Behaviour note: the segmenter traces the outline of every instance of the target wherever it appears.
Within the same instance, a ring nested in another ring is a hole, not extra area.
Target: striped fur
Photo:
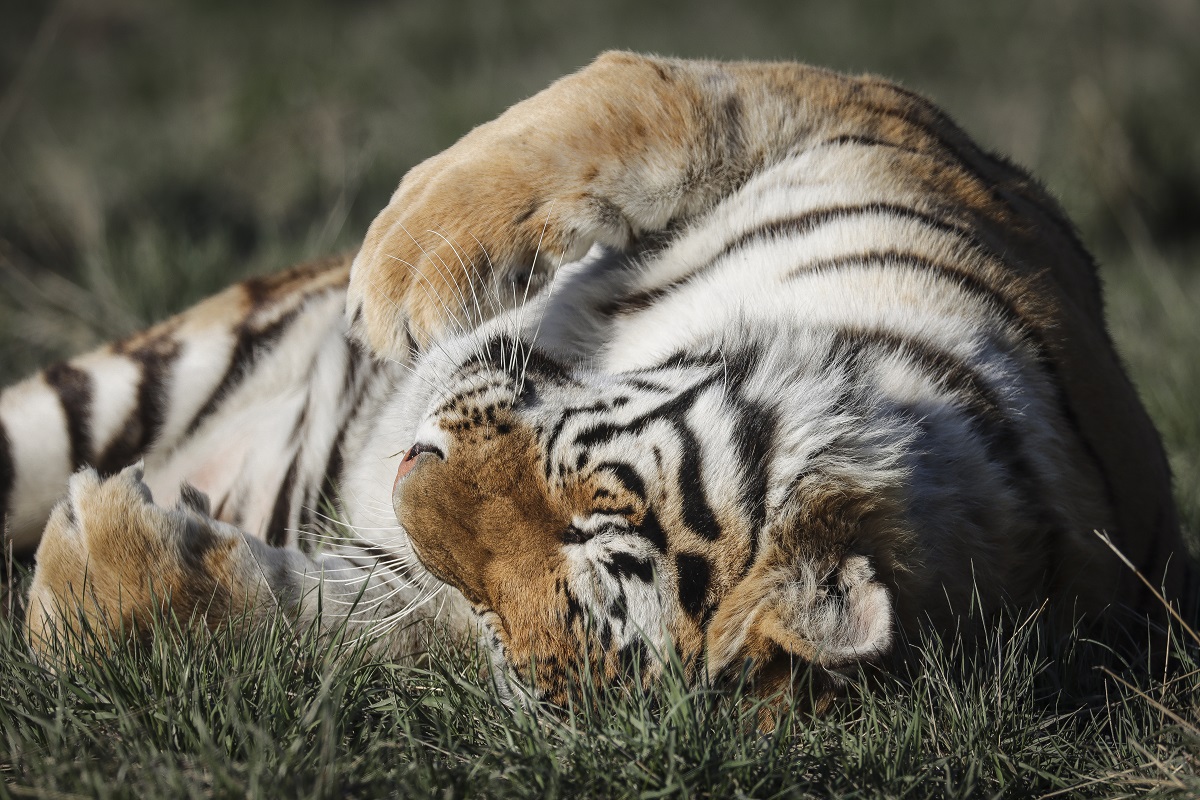
[[[184,479],[211,495],[222,516],[277,545],[287,543],[288,530],[298,528],[300,508],[315,505],[315,496],[291,497],[299,482],[318,486],[334,453],[338,422],[350,416],[374,367],[357,346],[339,335],[348,271],[344,258],[242,283],[175,318],[98,351],[49,368],[0,395],[0,424],[7,457],[18,469],[3,474],[12,488],[4,510],[17,551],[32,549],[70,474],[87,465],[108,476],[143,458],[148,463],[150,487],[158,494],[173,497]]]
[[[746,662],[766,692],[785,686],[795,664],[809,665],[823,687],[844,667],[893,652],[899,634],[926,622],[950,631],[976,594],[987,609],[1048,599],[1060,617],[1099,616],[1114,602],[1147,611],[1147,598],[1092,532],[1104,529],[1145,574],[1180,597],[1186,573],[1163,449],[1107,338],[1096,270],[1058,206],[1021,170],[981,150],[929,101],[875,77],[852,78],[797,65],[688,62],[613,53],[519,105],[412,171],[372,226],[349,271],[343,261],[241,285],[146,333],[46,371],[0,396],[0,498],[19,546],[32,547],[47,516],[32,597],[35,642],[72,623],[62,598],[91,594],[97,607],[135,622],[149,600],[122,606],[120,587],[137,576],[84,574],[82,552],[109,547],[91,499],[104,493],[155,545],[146,568],[186,610],[218,594],[225,609],[284,597],[295,610],[373,626],[396,653],[420,644],[424,619],[484,632],[502,675],[556,702],[578,681],[655,676],[664,647],[676,647],[692,677],[737,674]],[[144,486],[166,501],[188,482],[174,512],[146,502]],[[68,475],[84,464],[65,500],[50,514]],[[146,475],[122,467],[143,457]]]

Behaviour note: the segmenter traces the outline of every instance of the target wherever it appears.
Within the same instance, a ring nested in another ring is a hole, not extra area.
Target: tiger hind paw
[[[35,651],[48,656],[57,641],[79,641],[81,636],[99,643],[146,636],[156,615],[169,611],[180,621],[199,620],[209,625],[227,618],[254,599],[246,589],[256,584],[254,559],[240,530],[210,517],[207,496],[185,483],[177,506],[167,509],[155,504],[138,463],[106,479],[90,468],[79,471],[69,480],[67,497],[52,512],[36,555],[36,568],[27,603],[27,637]]]

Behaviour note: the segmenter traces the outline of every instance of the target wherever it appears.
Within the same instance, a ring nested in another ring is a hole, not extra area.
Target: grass
[[[13,624],[0,623],[0,771],[12,796],[184,797],[225,796],[369,797],[380,796],[495,797],[843,797],[1115,796],[1153,791],[1187,797],[1200,790],[1200,731],[1195,724],[1200,686],[1200,643],[1175,627],[1177,668],[1167,680],[1151,677],[1159,669],[1121,665],[1101,648],[1079,637],[1053,638],[1042,621],[1028,617],[1001,628],[979,649],[965,650],[953,643],[923,642],[909,673],[875,677],[870,690],[850,689],[848,700],[826,718],[814,719],[801,711],[785,714],[773,735],[758,732],[759,706],[745,694],[687,689],[673,671],[648,692],[587,694],[567,713],[520,713],[503,706],[470,648],[438,647],[421,667],[378,661],[367,649],[292,630],[285,620],[248,634],[231,626],[209,637],[161,620],[149,646],[108,648],[88,636],[61,646],[77,666],[54,673],[32,664]]]
[[[981,140],[1032,167],[1061,199],[1104,266],[1112,331],[1168,446],[1190,547],[1200,540],[1200,150],[1199,9],[1189,0],[892,3],[760,2],[456,0],[435,4],[117,0],[26,2],[6,10],[0,30],[0,383],[161,318],[241,276],[353,246],[406,168],[608,46],[692,56],[786,58],[887,74],[932,95]],[[689,691],[668,678],[648,696],[594,698],[571,717],[522,716],[500,706],[471,649],[441,648],[420,668],[395,665],[278,626],[247,636],[177,632],[138,652],[122,648],[55,675],[31,662],[10,615],[0,619],[0,796],[512,796],[647,797],[1140,795],[1200,793],[1200,649],[1181,627],[1174,628],[1175,663],[1128,667],[1077,635],[1061,640],[1037,619],[975,651],[927,641],[909,675],[884,676],[823,719],[784,716],[785,728],[771,737],[755,733],[756,712],[749,698]],[[19,594],[20,574],[4,584],[3,609]]]

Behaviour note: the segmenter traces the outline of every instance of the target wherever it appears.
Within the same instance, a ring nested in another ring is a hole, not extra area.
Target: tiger
[[[1108,336],[1097,268],[1061,207],[1026,171],[979,146],[932,101],[893,82],[792,63],[713,62],[609,51],[408,171],[354,254],[243,282],[146,331],[46,369],[0,394],[0,508],[17,552],[37,551],[26,611],[27,640],[39,655],[81,627],[138,632],[161,609],[211,627],[237,619],[304,619],[371,637],[398,660],[423,651],[439,630],[478,638],[507,697],[565,704],[579,685],[655,680],[675,657],[689,681],[714,685],[735,676],[771,696],[809,675],[825,704],[853,670],[889,660],[924,630],[959,636],[970,608],[984,621],[1004,607],[1044,605],[1067,624],[1150,610],[1155,586],[1177,599],[1190,581],[1164,448]]]

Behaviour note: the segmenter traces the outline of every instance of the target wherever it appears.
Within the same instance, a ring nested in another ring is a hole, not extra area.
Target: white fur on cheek
[[[651,543],[636,535],[609,534],[597,536],[582,544],[565,546],[568,574],[568,587],[595,623],[606,624],[610,627],[614,646],[622,648],[640,639],[649,645],[654,654],[661,654],[668,640],[668,630],[674,614],[674,604],[664,602],[664,595],[673,597],[672,593],[664,591],[662,571],[656,568],[658,552]],[[605,564],[613,564],[612,557],[619,554],[627,555],[654,570],[649,582],[636,575],[623,574]],[[619,607],[625,609],[624,617],[618,612]]]

